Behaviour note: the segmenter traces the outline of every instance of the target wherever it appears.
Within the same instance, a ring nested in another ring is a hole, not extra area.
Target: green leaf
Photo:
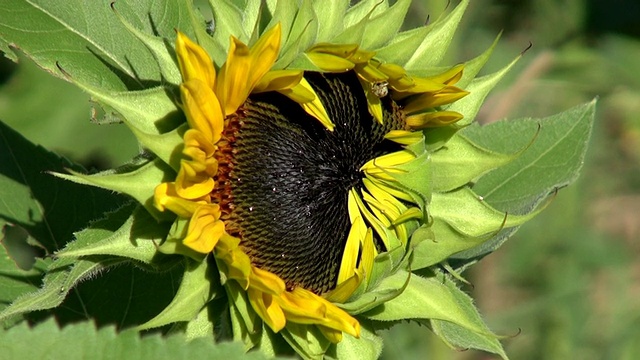
[[[217,267],[211,268],[210,262],[206,260],[198,262],[193,260],[187,259],[186,269],[180,286],[176,295],[169,305],[159,314],[155,317],[137,328],[139,330],[154,328],[181,321],[191,321],[195,319],[212,297],[212,292],[219,284],[217,279],[218,275]]]
[[[91,175],[85,175],[78,172],[71,171],[72,175],[58,173],[54,173],[55,176],[80,184],[93,186],[119,192],[130,196],[143,205],[157,218],[161,218],[162,216],[153,205],[154,188],[173,174],[173,170],[160,160],[156,159],[148,162],[132,171],[119,173],[112,171],[107,171],[102,173]],[[130,170],[128,166],[119,171]]]
[[[346,25],[349,17],[345,18],[345,27],[342,32],[337,35],[333,40],[332,38],[332,43],[345,44],[359,44],[361,43],[368,24],[370,20],[370,17],[374,15],[372,14],[380,7],[371,9],[371,13],[367,14],[359,21],[350,25]],[[379,5],[382,2],[378,2]],[[384,1],[382,4],[386,4]],[[349,15],[349,12],[346,13]]]
[[[413,55],[415,50],[422,44],[423,40],[430,31],[430,27],[420,27],[414,29],[408,30],[397,34],[395,38],[388,44],[376,50],[376,57],[388,63],[403,64]],[[421,72],[417,69],[411,71],[417,74]]]
[[[416,270],[428,267],[440,263],[455,254],[474,247],[490,239],[493,234],[474,237],[462,233],[443,221],[434,221],[430,227],[423,226],[414,232],[411,239],[412,243],[417,243],[413,250],[413,255],[411,265],[412,270]]]
[[[451,138],[444,146],[431,155],[432,167],[433,171],[432,176],[432,181],[433,191],[440,192],[446,192],[460,187],[478,178],[484,174],[512,160],[516,156],[510,156],[503,154],[496,153],[480,147],[470,141],[458,133]]]
[[[344,27],[347,28],[352,26],[356,24],[369,17],[377,15],[384,11],[388,9],[388,0],[365,0],[359,2],[353,6],[348,9],[344,17]]]
[[[360,334],[360,338],[357,339],[347,334],[344,334],[341,342],[335,345],[335,351],[334,347],[330,348],[327,354],[330,358],[342,360],[351,359],[357,360],[366,359],[378,359],[382,351],[383,345],[382,339],[362,325]]]
[[[5,239],[0,246],[0,312],[17,298],[27,293],[37,290],[41,283],[44,272],[48,264],[51,260],[36,259],[35,264],[28,270],[24,270],[17,266],[14,260],[8,255],[5,245]]]
[[[456,123],[458,127],[470,124],[473,122],[488,93],[492,90],[508,71],[513,67],[520,57],[518,57],[502,69],[496,72],[479,78],[476,78],[464,89],[470,92],[470,94],[446,107],[446,110],[459,112],[465,117]]]
[[[335,304],[352,315],[356,315],[370,310],[400,295],[410,281],[410,273],[403,270],[399,270],[392,275],[386,277],[378,284],[367,289],[367,291],[361,295],[342,304],[339,303]]]
[[[175,256],[172,263],[167,263],[162,271],[152,271],[147,267],[139,267],[137,263],[123,258],[98,259],[95,261],[117,261],[118,266],[102,267],[98,273],[91,273],[89,278],[83,278],[81,282],[76,284],[71,292],[58,307],[47,312],[52,314],[62,323],[70,323],[91,318],[99,325],[116,324],[121,328],[134,327],[148,321],[162,311],[174,298],[181,280],[184,269],[181,257]],[[39,314],[28,314],[29,318],[35,317]]]
[[[249,348],[255,346],[261,335],[262,321],[255,312],[249,302],[247,292],[236,282],[232,280],[221,279],[221,283],[224,285],[230,305],[230,315],[232,323],[234,340],[239,341],[244,341]],[[224,266],[221,261],[217,261],[218,267]]]
[[[168,231],[168,224],[158,223],[143,207],[131,205],[121,209],[102,220],[95,223],[89,228],[76,234],[76,240],[70,243],[62,250],[56,253],[56,257],[71,259],[99,255],[108,255],[131,259],[155,267],[161,266],[163,256],[157,252],[157,245],[165,239]]]
[[[56,178],[45,172],[52,171],[62,172],[67,168],[83,171],[83,169],[38,146],[30,143],[19,134],[0,122],[0,199],[0,219],[10,223],[20,225],[38,242],[50,252],[61,248],[72,239],[73,232],[85,226],[89,221],[102,217],[104,212],[117,208],[129,200],[124,197],[105,190],[79,185]],[[71,218],[68,214],[75,214]]]
[[[214,26],[213,39],[221,48],[226,50],[229,46],[230,36],[234,36],[246,44],[249,42],[251,33],[253,30],[253,24],[249,24],[249,27],[244,24],[244,17],[242,9],[235,5],[234,1],[226,0],[210,0],[209,2],[214,18]],[[215,62],[221,66],[222,62]]]
[[[307,359],[322,359],[324,354],[331,344],[316,326],[289,322],[286,326],[280,333],[287,342],[298,354]]]
[[[496,338],[476,333],[450,322],[437,320],[431,320],[430,322],[431,328],[435,334],[439,336],[445,343],[453,349],[457,350],[476,349],[498,354],[504,359],[508,359],[507,355],[499,342]]]
[[[304,54],[304,51],[310,48],[316,41],[316,37],[318,22],[310,0],[305,0],[300,5],[291,29],[291,34],[298,34],[295,38],[289,36],[287,43],[283,45],[277,61],[274,65],[274,69],[281,69],[288,66],[298,57]]]
[[[144,270],[131,266],[114,266],[118,265],[140,265],[149,260],[135,251],[140,249],[132,246],[132,242],[145,241],[147,248],[142,253],[155,254],[155,247],[149,240],[140,240],[147,236],[153,236],[152,231],[158,228],[157,223],[147,214],[144,222],[144,216],[130,217],[133,206],[128,206],[93,224],[91,228],[80,232],[77,240],[69,245],[70,251],[80,248],[108,243],[113,251],[119,241],[121,250],[129,258],[141,258],[142,262],[133,262],[125,257],[95,256],[84,256],[79,259],[68,257],[60,257],[51,263],[44,278],[42,287],[38,290],[21,296],[0,314],[0,320],[14,317],[19,314],[48,309],[62,322],[76,321],[91,316],[99,323],[116,323],[122,326],[138,325],[149,320],[167,306],[173,297],[184,270],[183,266],[177,266],[184,258],[173,256],[163,256],[153,259],[153,267],[149,266]],[[153,268],[160,269],[158,273],[148,272]],[[144,215],[146,211],[139,209],[138,215]],[[96,276],[106,270],[110,270],[101,276]],[[155,284],[152,288],[147,287],[149,283]],[[71,290],[75,296],[68,296]]]
[[[493,208],[477,195],[468,186],[448,193],[433,193],[430,208],[431,215],[434,217],[434,221],[441,221],[449,225],[461,233],[471,237],[477,237],[499,231],[503,227],[511,227],[518,226],[532,218],[536,214],[532,212],[525,215],[506,214]]]
[[[212,339],[195,339],[191,341],[181,335],[176,335],[165,337],[158,335],[150,335],[142,337],[135,331],[129,330],[118,333],[115,328],[111,326],[97,329],[95,324],[91,322],[85,322],[69,325],[61,329],[57,325],[55,320],[52,319],[30,329],[25,323],[0,333],[0,352],[5,359],[36,359],[67,360],[100,359],[130,359],[153,360],[192,359],[203,359],[207,358],[220,359],[266,359],[263,355],[258,352],[246,353],[241,344],[237,343],[217,343]]]
[[[482,177],[474,187],[475,192],[482,195],[484,200],[499,209],[511,213],[529,213],[551,193],[560,188],[568,185],[575,181],[582,166],[593,124],[595,112],[595,101],[575,107],[562,113],[541,119],[523,119],[498,122],[485,126],[470,126],[464,130],[463,134],[482,146],[486,146],[494,151],[512,151],[517,147],[522,147],[531,142],[531,138],[537,134],[534,142],[514,161]],[[505,229],[494,238],[478,247],[455,255],[455,258],[466,260],[479,257],[496,250],[516,229]]]
[[[480,332],[484,331],[482,326],[473,323],[472,317],[467,314],[465,308],[460,307],[456,298],[457,294],[453,293],[450,288],[434,277],[424,278],[414,274],[411,275],[409,283],[403,292],[395,298],[363,314],[364,317],[372,320],[383,321],[394,321],[412,319],[439,319],[457,323],[470,329]]]
[[[6,52],[10,52],[8,45],[13,43],[43,68],[55,75],[62,76],[57,64],[83,82],[112,90],[141,89],[160,83],[160,73],[157,63],[146,47],[133,35],[125,27],[111,9],[109,2],[73,0],[62,2],[52,2],[44,0],[9,0],[3,2],[0,8],[0,31],[2,39],[0,49]],[[115,6],[118,12],[131,24],[145,33],[156,33],[162,37],[175,38],[174,28],[190,29],[187,13],[180,2],[166,1],[141,0],[133,2],[117,2]],[[32,36],[36,31],[39,36]]]
[[[28,293],[16,299],[11,305],[0,312],[0,321],[4,321],[9,318],[18,315],[39,310],[47,310],[59,306],[63,301],[70,290],[79,282],[98,273],[108,267],[124,262],[124,260],[116,260],[112,259],[108,260],[95,261],[85,260],[76,261],[72,266],[66,261],[59,261],[60,263],[64,262],[67,266],[54,272],[49,272],[45,275],[42,288],[37,291]],[[56,262],[52,262],[52,266],[57,266]]]
[[[464,135],[479,145],[500,152],[528,145],[535,136],[535,141],[513,162],[482,177],[474,187],[474,191],[483,196],[484,200],[501,210],[510,212],[526,210],[544,196],[575,181],[582,166],[592,128],[595,111],[595,101],[572,108],[562,113],[541,119],[522,119],[496,122],[485,126],[472,126],[462,131]]]
[[[105,104],[120,114],[123,120],[134,132],[138,131],[143,133],[157,135],[172,130],[185,121],[183,115],[178,109],[174,102],[177,97],[177,90],[172,87],[159,86],[137,91],[111,91],[82,82],[74,73],[67,74],[67,79],[88,93],[94,98]],[[153,150],[153,144],[142,144]]]
[[[395,167],[403,172],[391,174],[398,184],[391,183],[388,185],[400,187],[400,190],[410,194],[418,205],[423,208],[430,202],[432,191],[433,181],[431,180],[434,175],[434,168],[431,160],[431,156],[428,152],[424,151],[416,157],[416,158],[405,164]]]
[[[501,344],[498,340],[498,337],[492,333],[484,323],[480,315],[473,304],[473,299],[457,287],[453,281],[445,281],[444,283],[455,296],[459,306],[464,309],[473,322],[480,324],[483,328],[484,332],[476,332],[458,324],[452,322],[434,319],[430,320],[432,330],[444,341],[450,345],[459,349],[467,349],[472,348],[486,351],[500,355],[504,359],[508,359]]]
[[[369,20],[361,42],[361,47],[368,50],[372,50],[385,45],[394,38],[403,23],[406,14],[412,1],[410,0],[398,0],[395,4],[385,11],[373,17]]]
[[[415,68],[417,70],[439,65],[448,49],[460,21],[469,3],[469,0],[464,0],[449,14],[445,17],[436,21],[428,26],[430,30],[423,39],[421,45],[416,48],[410,58],[405,63],[401,63],[408,72],[412,72]]]
[[[470,298],[455,286],[452,281],[442,277],[434,277],[424,278],[412,273],[411,280],[406,289],[397,297],[362,315],[368,319],[383,321],[393,321],[409,319],[423,319],[448,321],[468,330],[501,348],[496,337],[486,326],[477,311]]]
[[[327,42],[334,38],[339,33],[344,29],[344,19],[349,3],[345,1],[313,1],[312,6],[318,20],[318,25],[317,42]]]
[[[182,79],[179,70],[176,57],[174,55],[175,50],[168,43],[164,38],[157,36],[150,35],[142,31],[131,24],[115,10],[114,11],[123,25],[141,42],[146,46],[153,56],[157,64],[162,75],[163,80],[173,84],[180,84]]]
[[[278,0],[274,9],[272,17],[265,29],[266,30],[270,29],[280,22],[281,27],[282,39],[282,44],[286,44],[293,40],[288,37],[291,35],[291,31],[297,10],[298,10],[298,1],[294,0]]]

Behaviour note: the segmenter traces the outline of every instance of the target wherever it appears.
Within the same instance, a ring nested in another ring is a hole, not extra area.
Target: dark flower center
[[[361,188],[363,175],[359,169],[368,161],[378,156],[399,150],[399,145],[383,138],[389,130],[404,128],[404,118],[398,107],[388,96],[383,98],[384,124],[380,124],[370,115],[362,87],[354,72],[337,74],[305,73],[305,77],[313,87],[335,125],[334,131],[329,131],[316,119],[307,114],[298,104],[277,92],[252,95],[238,112],[228,120],[221,148],[217,195],[222,205],[227,232],[242,239],[241,244],[255,266],[273,272],[286,281],[288,289],[300,286],[319,294],[329,291],[336,286],[339,268],[350,227],[347,205],[348,191],[353,188]]]

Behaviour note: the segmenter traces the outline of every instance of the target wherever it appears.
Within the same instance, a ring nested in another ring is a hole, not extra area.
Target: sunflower
[[[464,67],[459,66],[430,78],[409,77],[401,66],[376,61],[374,52],[361,50],[357,45],[318,44],[309,49],[309,57],[327,72],[270,71],[278,57],[281,39],[281,25],[268,29],[251,48],[232,36],[227,59],[218,73],[206,51],[179,32],[177,37],[176,52],[183,81],[180,87],[182,106],[190,128],[184,134],[183,158],[175,181],[160,184],[155,191],[155,206],[162,211],[168,210],[189,221],[182,244],[194,251],[205,254],[212,252],[221,270],[245,292],[253,309],[274,332],[281,331],[288,322],[316,325],[331,342],[341,341],[343,331],[357,338],[361,334],[358,321],[328,300],[346,300],[371,273],[375,256],[399,246],[406,247],[410,233],[409,221],[424,223],[425,217],[410,193],[395,185],[393,174],[417,156],[405,147],[420,140],[415,129],[452,123],[462,118],[458,112],[438,111],[437,107],[460,99],[468,93],[454,86]],[[314,102],[316,111],[305,111],[305,105]],[[227,291],[237,291],[238,286],[230,286]]]
[[[491,49],[465,64],[443,66],[439,64],[468,1],[427,27],[397,32],[411,1],[402,0],[395,3],[363,1],[350,8],[347,2],[271,2],[247,1],[242,8],[223,0],[213,9],[217,24],[208,32],[196,13],[190,13],[192,28],[177,29],[175,47],[167,50],[165,39],[152,38],[124,22],[154,55],[166,86],[124,94],[77,84],[117,111],[153,158],[118,171],[89,176],[76,173],[60,177],[129,194],[160,223],[170,219],[173,224],[157,243],[133,249],[128,239],[121,245],[88,245],[80,253],[68,248],[56,254],[61,257],[100,255],[124,257],[164,270],[159,254],[179,255],[185,265],[184,277],[172,303],[164,311],[137,329],[148,329],[181,322],[193,324],[195,336],[211,335],[243,341],[248,349],[257,348],[268,354],[279,354],[281,340],[302,357],[345,356],[359,348],[368,358],[380,355],[381,341],[374,333],[381,323],[412,319],[426,323],[449,344],[504,353],[495,335],[485,326],[470,300],[455,284],[460,275],[447,263],[450,257],[488,242],[502,228],[518,226],[534,215],[506,215],[480,200],[471,187],[473,181],[518,156],[487,151],[458,132],[470,123],[487,93],[511,66],[480,79],[473,79],[490,55]],[[184,123],[165,128],[157,125],[176,112],[184,116]]]

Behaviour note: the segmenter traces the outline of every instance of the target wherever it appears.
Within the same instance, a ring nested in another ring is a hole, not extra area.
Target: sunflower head
[[[375,332],[382,322],[415,319],[428,323],[445,341],[459,345],[451,334],[464,333],[467,339],[484,339],[501,352],[497,337],[487,329],[468,299],[456,286],[457,270],[447,263],[450,257],[483,244],[503,228],[519,226],[533,215],[507,216],[478,199],[471,186],[477,178],[517,157],[486,151],[458,132],[472,122],[484,97],[509,67],[482,79],[474,79],[492,50],[464,64],[440,65],[468,0],[427,27],[398,32],[411,1],[401,0],[389,5],[387,1],[363,1],[352,7],[342,1],[267,1],[246,1],[242,7],[222,0],[213,9],[216,25],[211,33],[193,12],[192,28],[177,29],[174,60],[155,39],[139,36],[155,56],[168,82],[174,83],[178,109],[187,121],[173,130],[153,133],[127,120],[140,142],[157,157],[130,175],[124,183],[105,176],[82,180],[130,194],[161,221],[169,214],[174,223],[157,249],[160,253],[184,256],[185,277],[172,305],[139,329],[156,327],[179,321],[217,319],[209,328],[217,337],[228,336],[273,355],[282,339],[302,357],[342,356],[357,347],[373,357],[379,354],[381,343]],[[127,114],[120,99],[109,104]],[[133,177],[146,184],[136,187],[130,184]]]

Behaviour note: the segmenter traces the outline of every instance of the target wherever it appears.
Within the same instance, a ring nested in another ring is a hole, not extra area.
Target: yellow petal
[[[452,103],[469,94],[470,93],[453,86],[447,86],[438,92],[432,93],[427,93],[415,96],[409,99],[405,104],[404,110],[408,114],[410,114],[430,109],[446,104]]]
[[[406,119],[406,124],[411,127],[415,129],[421,129],[430,127],[434,127],[448,125],[456,122],[462,119],[463,115],[457,112],[453,111],[438,111],[432,112],[421,113],[414,115],[408,116]]]
[[[176,192],[174,183],[162,183],[156,187],[154,191],[154,206],[161,211],[167,209],[183,218],[190,218],[192,215],[201,204],[201,203],[194,201],[184,199],[178,196]]]
[[[183,240],[184,245],[200,253],[207,253],[211,252],[224,232],[224,223],[219,220],[220,214],[219,206],[215,205],[204,205],[197,208],[189,223],[187,235]]]
[[[196,79],[193,79],[181,84],[180,88],[184,111],[190,128],[199,130],[206,138],[210,143],[215,143],[220,139],[224,125],[224,117],[218,99],[213,91],[209,88],[201,81]]]
[[[211,176],[206,173],[197,172],[190,161],[182,160],[181,162],[180,169],[176,178],[175,185],[176,194],[182,198],[190,200],[199,199],[210,194],[214,187],[215,183]]]
[[[252,271],[252,266],[249,258],[239,247],[240,239],[224,233],[220,238],[215,248],[215,254],[216,258],[223,262],[226,267],[225,272],[227,278],[232,279],[239,283],[241,287],[245,290],[249,288]]]
[[[281,307],[288,319],[295,322],[303,324],[315,324],[322,325],[335,330],[343,331],[352,336],[356,337],[360,337],[360,323],[344,311],[328,301],[313,293],[302,288],[298,287],[290,291],[286,291],[280,299],[284,299],[284,306],[281,302]]]
[[[327,338],[330,342],[335,344],[339,343],[342,339],[343,336],[342,331],[336,330],[320,325],[316,326],[321,332],[325,338]]]
[[[302,104],[310,102],[316,99],[316,94],[299,82],[297,85],[292,88],[288,89],[279,90],[277,91],[286,96],[297,103]]]
[[[372,66],[367,63],[365,64],[359,64],[355,66],[355,70],[359,77],[365,80],[370,83],[380,82],[389,80],[389,78],[386,74]]]
[[[361,170],[370,173],[377,173],[392,172],[397,171],[394,167],[404,164],[414,159],[415,157],[410,151],[406,150],[402,150],[395,152],[380,156],[369,161],[361,167]]]
[[[178,32],[176,42],[176,52],[179,66],[184,82],[194,79],[202,81],[208,88],[213,89],[215,85],[215,70],[211,59],[204,49],[190,40],[187,36],[180,32]]]
[[[371,228],[367,228],[367,232],[365,236],[360,263],[358,268],[359,272],[363,272],[365,279],[370,280],[374,263],[376,252],[373,235]]]
[[[407,92],[412,94],[431,93],[439,92],[446,87],[446,85],[432,80],[427,78],[414,78],[414,86]]]
[[[291,89],[298,85],[303,76],[303,70],[273,70],[275,71],[270,71],[264,76],[262,78],[255,87],[253,91],[255,93],[270,91],[277,91]]]
[[[400,79],[407,76],[406,71],[404,68],[398,65],[394,64],[385,63],[381,63],[378,67],[377,65],[378,70],[382,72],[387,75],[389,79]]]
[[[392,64],[382,64],[378,67],[378,71],[379,70],[388,76],[388,82],[390,87],[395,90],[399,92],[407,91],[415,86],[415,81],[410,77],[406,73],[405,69],[398,65]]]
[[[425,216],[425,215],[419,208],[413,207],[412,207],[403,212],[402,214],[393,221],[393,224],[396,225],[403,223],[407,221],[415,219],[418,220],[422,220]]]
[[[286,317],[279,304],[274,301],[273,295],[264,293],[256,289],[249,288],[247,292],[249,301],[255,311],[274,332],[278,332],[284,328],[286,324]]]
[[[279,303],[287,318],[292,321],[303,324],[318,324],[336,330],[345,332],[355,337],[359,337],[360,331],[360,326],[357,320],[330,302],[309,291],[299,287],[291,291],[284,292],[282,296],[275,298]]]
[[[367,63],[374,57],[376,53],[372,51],[368,51],[360,49],[356,51],[351,55],[346,58],[356,64],[360,64]]]
[[[339,57],[345,59],[352,57],[358,50],[359,46],[356,44],[338,44],[324,43],[320,43],[315,45],[306,52],[311,53],[318,53],[331,54]]]
[[[199,130],[193,129],[188,129],[183,136],[184,144],[183,154],[189,159],[192,166],[197,167],[196,171],[204,173],[211,178],[217,174],[218,163],[214,155],[217,148],[217,146],[211,144]]]
[[[449,70],[443,73],[439,74],[435,76],[429,77],[429,79],[435,82],[440,83],[447,85],[452,85],[458,82],[462,76],[464,67],[464,64],[460,64],[453,67]]]
[[[366,235],[366,225],[359,215],[352,224],[346,242],[340,266],[337,282],[338,285],[350,278],[354,275],[359,259],[361,244],[363,242]]]
[[[338,285],[332,290],[329,293],[323,294],[323,297],[328,300],[335,303],[342,303],[346,302],[360,285],[364,279],[364,276],[359,271],[355,271],[353,276],[352,276]]]
[[[349,70],[354,68],[355,64],[353,62],[342,57],[331,54],[322,53],[314,52],[309,52],[305,54],[314,65],[327,72],[345,72]]]
[[[319,120],[322,125],[330,131],[333,131],[335,126],[331,120],[324,106],[307,80],[303,78],[300,82],[300,86],[301,86],[308,91],[314,94],[314,100],[300,104],[303,109],[309,114]]]
[[[250,279],[251,283],[250,286],[261,291],[261,292],[268,293],[274,295],[278,295],[285,291],[286,287],[284,282],[281,278],[274,274],[268,271],[256,267],[252,267],[252,274]]]
[[[410,145],[422,140],[424,136],[422,132],[411,131],[405,130],[390,130],[385,136],[385,138],[400,144],[405,145]]]
[[[231,37],[231,43],[227,59],[220,71],[216,90],[223,108],[225,116],[235,113],[239,106],[243,104],[253,89],[263,76],[265,76],[274,64],[279,52],[281,39],[281,28],[279,23],[274,28],[264,33],[261,37],[251,49],[246,45],[234,37]]]
[[[357,189],[351,189],[350,191],[354,194],[354,198],[357,203],[360,212],[364,217],[367,221],[368,224],[372,226],[383,242],[388,249],[389,244],[385,225],[373,214],[371,212],[366,206],[357,194]]]

